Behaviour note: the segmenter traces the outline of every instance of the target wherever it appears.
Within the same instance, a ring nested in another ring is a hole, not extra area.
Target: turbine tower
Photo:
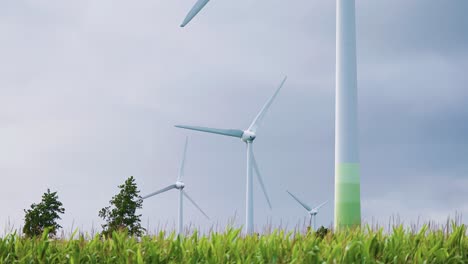
[[[336,229],[351,227],[360,225],[361,219],[360,196],[360,172],[358,146],[357,87],[356,41],[355,22],[355,0],[337,0],[336,5],[336,99],[335,122],[335,215],[334,224]]]
[[[308,205],[306,204],[294,195],[291,192],[287,191],[290,196],[294,199],[304,208],[305,208],[310,216],[309,228],[310,227],[312,227],[312,219],[313,221],[313,230],[316,230],[316,216],[318,213],[321,207],[322,207],[329,201],[326,201],[314,208],[312,208]]]
[[[357,76],[356,53],[355,10],[355,0],[336,0],[336,96],[335,101],[336,105],[335,118],[335,229],[357,226],[361,224],[360,191],[360,172],[358,146],[357,96]],[[189,23],[210,0],[198,0],[185,19],[181,26],[183,27]]]
[[[185,185],[182,179],[184,174],[184,170],[188,140],[186,137],[183,158],[179,169],[179,173],[175,184],[170,185],[162,189],[142,197],[143,200],[165,192],[170,190],[175,189],[179,190],[179,196],[178,219],[178,225],[177,234],[180,235],[183,233],[183,198],[184,196],[204,215],[208,220],[210,219],[208,216],[198,205],[187,193],[184,189]]]
[[[253,142],[257,135],[257,130],[270,106],[284,84],[286,80],[286,76],[273,95],[266,103],[250,125],[247,130],[231,129],[222,129],[202,127],[194,126],[176,125],[176,127],[210,133],[240,138],[247,146],[247,161],[246,194],[246,224],[245,226],[247,234],[252,234],[254,230],[254,220],[253,197],[253,170],[255,170],[256,175],[264,194],[270,208],[271,210],[271,204],[266,189],[253,153]]]

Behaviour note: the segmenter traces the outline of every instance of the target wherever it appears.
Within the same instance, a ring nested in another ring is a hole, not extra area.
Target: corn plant
[[[0,238],[0,263],[185,263],[189,264],[202,263],[365,263],[468,263],[468,242],[466,225],[451,224],[450,232],[429,228],[425,224],[417,233],[398,225],[390,232],[385,232],[381,229],[374,229],[367,227],[350,230],[344,230],[336,233],[318,234],[312,231],[306,233],[288,232],[281,230],[273,230],[270,234],[260,235],[256,234],[247,236],[241,235],[241,230],[229,227],[222,233],[214,232],[201,236],[195,229],[190,235],[178,236],[174,233],[161,232],[155,235],[147,235],[139,238],[130,236],[126,233],[113,232],[109,238],[98,234],[92,237],[74,233],[67,239],[52,239],[46,232],[40,237],[29,238],[13,233]]]

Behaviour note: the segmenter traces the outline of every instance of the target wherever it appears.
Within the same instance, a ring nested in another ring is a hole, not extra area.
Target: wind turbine
[[[252,234],[253,230],[253,216],[254,212],[253,207],[253,170],[255,170],[256,175],[264,194],[268,204],[271,210],[271,204],[266,189],[253,153],[253,142],[257,135],[257,130],[260,124],[273,101],[286,81],[287,77],[285,77],[271,98],[266,103],[246,130],[232,129],[222,129],[194,126],[176,125],[176,127],[210,133],[240,138],[247,146],[247,171],[246,194],[246,234]]]
[[[186,156],[188,142],[188,138],[186,138],[184,150],[183,157],[179,170],[177,181],[173,184],[166,187],[162,189],[142,197],[143,200],[176,188],[179,192],[179,204],[178,211],[179,209],[178,218],[178,228],[177,233],[179,235],[183,233],[183,195],[208,219],[210,219],[208,216],[198,205],[187,193],[184,189],[185,185],[181,178],[184,176],[184,168]]]
[[[357,226],[361,224],[360,187],[360,171],[358,137],[357,92],[356,36],[355,15],[355,0],[336,0],[336,89],[335,100],[336,104],[335,115],[335,222],[334,220],[335,229]],[[210,0],[198,0],[185,19],[181,26],[183,27],[189,23]]]
[[[309,226],[312,226],[312,218],[313,220],[313,229],[316,230],[316,216],[318,213],[321,207],[325,205],[328,201],[326,201],[319,205],[314,208],[312,208],[308,205],[306,204],[294,195],[291,192],[287,191],[289,195],[297,201],[302,207],[306,209],[310,216],[310,219]]]

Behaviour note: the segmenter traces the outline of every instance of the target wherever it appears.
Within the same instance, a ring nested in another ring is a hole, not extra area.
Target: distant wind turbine
[[[202,127],[194,126],[176,125],[176,127],[210,133],[239,138],[247,144],[247,172],[246,195],[246,234],[252,234],[253,230],[253,173],[252,169],[254,169],[261,187],[271,210],[271,204],[262,178],[253,153],[253,141],[255,141],[257,129],[273,101],[286,81],[286,76],[271,98],[266,103],[250,125],[247,130],[229,129],[221,129]]]
[[[335,213],[334,220],[335,229],[346,228],[360,226],[361,220],[360,170],[358,136],[358,123],[357,78],[356,43],[355,0],[336,0],[336,59],[335,130]],[[186,17],[181,26],[183,27],[189,23],[210,0],[198,0]]]
[[[306,204],[294,195],[291,192],[287,191],[289,195],[293,198],[304,208],[305,208],[310,216],[309,226],[312,226],[312,219],[313,221],[313,229],[316,230],[316,216],[318,213],[321,207],[325,205],[328,201],[326,201],[314,208],[312,208],[308,205]]]
[[[142,199],[146,199],[173,189],[179,190],[179,206],[178,211],[179,209],[178,220],[178,228],[177,233],[179,235],[183,233],[183,195],[208,219],[210,219],[208,216],[198,205],[187,193],[184,189],[185,185],[182,179],[184,172],[184,168],[186,156],[188,142],[188,138],[186,138],[184,150],[183,157],[179,170],[179,173],[175,184],[170,185],[162,189],[142,197]]]

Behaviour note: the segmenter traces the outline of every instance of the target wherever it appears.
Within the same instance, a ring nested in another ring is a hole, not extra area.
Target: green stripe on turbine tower
[[[340,226],[346,226],[351,227],[360,223],[360,188],[359,163],[343,163],[337,165],[335,175],[336,173],[335,184],[336,188],[335,193],[335,219]]]
[[[335,142],[335,229],[348,228],[360,225],[361,221],[360,194],[360,175],[358,145],[357,92],[356,48],[355,17],[355,0],[337,0],[336,5],[336,93]]]

